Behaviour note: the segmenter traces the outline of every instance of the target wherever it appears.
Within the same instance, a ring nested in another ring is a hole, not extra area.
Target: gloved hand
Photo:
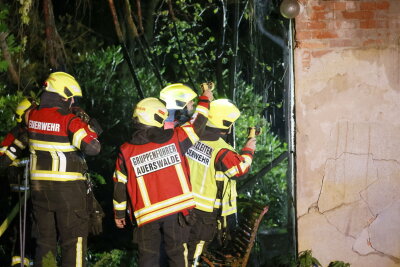
[[[71,112],[81,119],[83,122],[88,123],[89,123],[90,119],[90,116],[81,108],[77,106],[73,106],[72,108],[71,106]]]
[[[102,226],[102,222],[104,215],[105,214],[102,214],[97,211],[95,211],[99,213],[94,213],[90,215],[89,228],[89,232],[94,235],[99,235],[103,230]]]
[[[260,127],[249,127],[248,130],[248,134],[247,138],[254,138],[259,135],[260,135],[262,131]]]
[[[99,136],[102,134],[103,130],[102,128],[96,119],[92,118],[91,120],[90,118],[89,124],[90,128]]]
[[[102,231],[102,221],[105,216],[105,215],[101,206],[95,198],[93,192],[89,192],[88,196],[87,194],[88,199],[88,203],[89,223],[89,233],[96,235],[100,234]]]
[[[184,216],[186,223],[190,226],[194,225],[196,223],[197,219],[197,215],[193,209],[189,210],[188,209],[189,214],[185,216]]]

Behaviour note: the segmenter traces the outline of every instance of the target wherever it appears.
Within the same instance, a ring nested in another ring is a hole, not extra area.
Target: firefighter
[[[243,178],[248,173],[254,153],[256,145],[256,139],[250,137],[239,155],[225,140],[228,133],[231,131],[233,123],[239,118],[240,112],[232,102],[226,99],[219,99],[211,102],[208,121],[204,132],[200,137],[200,139],[186,154],[189,164],[191,174],[190,178],[196,205],[193,216],[194,223],[191,227],[188,246],[189,252],[189,260],[191,260],[193,266],[197,266],[199,262],[199,258],[203,250],[213,239],[216,233],[218,227],[226,227],[227,216],[237,213],[236,200],[236,180]]]
[[[26,125],[23,119],[23,117],[27,111],[37,106],[34,100],[30,98],[24,98],[18,105],[15,111],[15,118],[17,125],[7,134],[3,140],[0,145],[0,169],[4,169],[8,167],[12,162],[18,159],[23,151],[24,151],[28,144],[27,131]]]
[[[23,118],[26,112],[36,106],[35,102],[31,97],[26,97],[19,103],[16,109],[14,118],[17,124],[5,137],[1,144],[0,153],[0,171],[7,170],[8,183],[12,192],[18,192],[19,194],[15,196],[10,196],[13,202],[16,200],[21,206],[23,199],[28,197],[29,182],[24,179],[29,179],[24,172],[24,168],[28,161],[27,157],[29,156],[28,143],[28,137],[27,128]],[[30,260],[33,249],[30,237],[30,227],[25,231],[25,225],[30,225],[31,220],[30,211],[31,206],[30,201],[26,201],[27,205],[27,208],[21,210],[20,222],[15,222],[10,229],[14,234],[14,242],[20,241],[18,253],[21,253],[21,256],[13,256],[11,265],[13,266],[21,263],[22,258],[25,265],[29,265],[31,261]],[[20,233],[25,233],[26,235],[22,239]],[[20,239],[16,237],[20,235]],[[16,254],[16,251],[11,252]],[[9,195],[8,193],[4,195]]]
[[[146,267],[164,266],[168,265],[176,267],[187,266],[187,242],[189,230],[185,220],[190,209],[194,208],[194,202],[190,184],[188,168],[184,153],[198,140],[198,136],[195,132],[191,123],[187,122],[181,126],[164,129],[165,120],[169,119],[173,123],[173,118],[168,112],[167,108],[174,108],[167,103],[167,107],[158,98],[146,98],[136,105],[133,115],[133,125],[134,131],[131,141],[125,143],[121,146],[113,178],[114,182],[114,201],[115,223],[118,228],[123,228],[126,224],[125,218],[127,207],[127,195],[129,195],[130,216],[137,225],[133,232],[139,248],[139,267]],[[207,95],[202,95],[197,108],[199,112],[198,119],[205,126],[208,114],[209,102]],[[193,90],[180,83],[179,87],[188,94]],[[166,260],[161,256],[165,252]]]
[[[82,92],[80,86],[73,76],[64,72],[55,72],[50,74],[45,83],[38,107],[29,111],[25,117],[28,128],[30,154],[31,197],[33,209],[33,216],[35,227],[34,231],[37,237],[35,266],[43,266],[44,258],[48,261],[56,259],[57,245],[59,240],[62,256],[62,266],[85,266],[85,256],[87,244],[88,228],[88,217],[86,206],[86,178],[87,166],[83,155],[95,156],[100,152],[101,146],[97,138],[100,131],[96,124],[87,123],[71,112],[71,106],[74,102],[74,97],[82,97]]]

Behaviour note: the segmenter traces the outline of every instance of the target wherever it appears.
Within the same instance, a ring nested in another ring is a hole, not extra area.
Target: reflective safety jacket
[[[84,174],[87,170],[87,166],[82,154],[92,150],[92,147],[99,147],[96,133],[84,122],[73,114],[64,112],[58,107],[32,109],[27,122],[29,137],[29,146],[31,154],[30,162],[31,162],[31,182],[48,181],[65,182],[70,181],[85,180]],[[96,154],[100,151],[98,149]]]
[[[126,190],[128,191],[131,207],[138,226],[140,226],[163,217],[193,208],[195,204],[189,180],[189,174],[187,162],[183,155],[198,139],[190,122],[184,125],[168,131],[173,131],[172,137],[167,141],[163,143],[157,143],[151,142],[143,144],[138,144],[126,143],[121,146],[119,156],[116,163],[116,168],[113,179],[114,181],[114,209],[116,218],[125,218],[125,214],[127,206]]]
[[[220,137],[218,140],[212,141],[202,140],[196,143],[186,154],[189,164],[191,175],[191,181],[197,209],[207,212],[211,212],[215,209],[219,209],[221,216],[226,216],[237,212],[236,199],[237,195],[236,188],[236,183],[235,179],[245,175],[247,173],[252,162],[253,152],[245,148],[240,155],[228,144]]]
[[[14,163],[14,161],[16,165],[18,160],[17,160],[28,145],[28,136],[27,129],[21,124],[16,125],[6,136],[0,145],[0,168],[5,168]]]

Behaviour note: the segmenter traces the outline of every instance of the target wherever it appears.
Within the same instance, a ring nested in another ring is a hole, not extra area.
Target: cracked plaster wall
[[[400,266],[400,71],[400,49],[398,44],[387,48],[349,49],[333,50],[317,58],[312,58],[306,69],[303,65],[301,48],[295,49],[295,67],[296,142],[298,241],[300,251],[312,248],[314,256],[326,267],[330,261],[340,260],[362,267]]]

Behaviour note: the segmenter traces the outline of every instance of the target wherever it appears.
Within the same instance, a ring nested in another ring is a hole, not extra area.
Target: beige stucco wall
[[[312,249],[313,255],[326,267],[332,260],[340,260],[351,263],[351,266],[367,267],[400,266],[400,62],[400,38],[398,42],[381,48],[362,48],[334,49],[319,57],[308,59],[305,65],[303,48],[295,48],[295,98],[296,120],[296,158],[298,247],[299,251]]]

